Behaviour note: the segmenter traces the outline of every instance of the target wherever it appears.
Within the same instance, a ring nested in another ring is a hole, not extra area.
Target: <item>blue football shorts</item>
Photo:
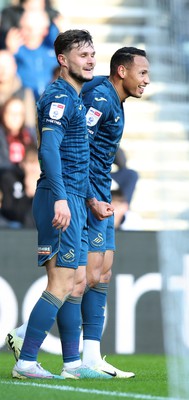
[[[71,214],[71,219],[69,227],[63,232],[62,229],[57,230],[52,225],[52,221],[54,217],[54,200],[52,191],[48,189],[38,188],[36,191],[33,202],[33,213],[38,233],[38,266],[44,266],[47,260],[49,260],[56,255],[57,259],[55,264],[59,267],[63,267],[76,269],[80,265],[87,265],[88,242],[87,217],[85,199],[76,195],[70,194],[68,192],[68,203]]]
[[[114,215],[111,216],[101,221],[97,220],[93,214],[92,213],[90,209],[88,209],[88,251],[91,252],[105,252],[106,250],[110,250],[115,251],[115,238],[114,219]]]

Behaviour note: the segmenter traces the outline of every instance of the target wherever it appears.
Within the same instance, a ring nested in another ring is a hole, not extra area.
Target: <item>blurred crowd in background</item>
[[[64,30],[64,16],[57,10],[52,7],[50,0],[18,0],[17,3],[7,5],[0,11],[0,227],[7,228],[35,228],[32,213],[32,201],[40,171],[37,153],[37,143],[35,121],[35,104],[48,84],[57,78],[58,67],[53,44],[58,33]],[[117,169],[112,174],[113,181],[112,190],[112,201],[115,206],[115,229],[140,229],[142,224],[138,216],[131,217],[130,205],[138,178],[138,173],[128,168],[124,151],[120,148],[116,157],[115,164]]]

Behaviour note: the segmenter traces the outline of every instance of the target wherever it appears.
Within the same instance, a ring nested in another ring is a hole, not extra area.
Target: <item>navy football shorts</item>
[[[56,265],[59,267],[76,268],[80,265],[87,265],[88,241],[88,236],[86,220],[87,220],[87,215],[85,199],[76,195],[68,194],[68,203],[71,214],[71,219],[69,227],[63,232],[62,229],[57,230],[52,225],[52,221],[54,217],[54,200],[52,191],[48,189],[38,188],[35,194],[33,202],[33,213],[38,233],[38,265],[42,266],[55,255],[57,256]]]
[[[90,209],[88,209],[88,251],[91,252],[105,252],[106,250],[110,250],[115,251],[115,238],[114,219],[114,215],[111,216],[101,221],[97,220],[93,214],[92,213]]]

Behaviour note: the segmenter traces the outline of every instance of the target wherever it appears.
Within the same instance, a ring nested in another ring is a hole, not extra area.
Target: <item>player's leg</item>
[[[92,288],[86,294],[83,298],[82,305],[82,314],[84,319],[83,330],[84,328],[83,353],[83,362],[91,368],[95,368],[98,372],[102,370],[113,375],[117,378],[130,378],[136,375],[132,372],[122,371],[105,361],[105,356],[103,359],[101,356],[101,351],[100,347],[102,334],[103,330],[104,319],[102,311],[102,304],[106,305],[108,287],[111,277],[111,270],[113,263],[113,258],[114,252],[111,250],[107,250],[104,256],[102,272],[99,284]],[[87,305],[91,303],[93,307],[88,308]],[[96,261],[93,253],[92,262]],[[96,324],[94,323],[96,318]]]
[[[69,253],[70,249],[74,249],[75,252],[73,241],[80,241],[81,229],[77,221],[79,221],[79,216],[80,204],[76,205],[74,196],[69,195],[69,206],[72,214],[72,218],[70,226],[65,233],[61,235],[56,229],[52,228],[52,221],[54,213],[54,201],[50,191],[39,189],[35,196],[33,209],[38,231],[38,241],[39,245],[38,260],[39,266],[44,265],[52,254],[61,253],[58,262],[60,266],[62,262],[62,255],[68,253],[67,260],[67,266],[70,267],[72,261],[73,263],[73,258],[78,257],[78,249],[74,256],[69,257]],[[6,341],[8,348],[13,351],[14,357],[18,360],[25,335],[28,323],[27,321],[26,323],[7,334]],[[85,207],[84,216],[83,217],[86,222],[86,207]],[[74,215],[74,207],[77,211],[77,216]],[[67,248],[63,246],[66,239],[67,243]],[[48,211],[48,219],[45,212],[46,208]],[[64,236],[63,244],[60,243]],[[44,204],[41,210],[40,204]],[[74,218],[76,219],[76,223],[74,225]],[[76,270],[75,262],[74,260],[74,267]],[[47,247],[46,243],[50,244]]]
[[[77,379],[86,378],[109,378],[111,377],[100,371],[98,373],[95,369],[91,369],[83,365],[82,365],[80,356],[79,347],[82,323],[81,312],[81,304],[82,298],[86,285],[86,268],[88,252],[88,233],[86,225],[86,214],[80,214],[84,216],[81,222],[81,227],[76,226],[76,232],[82,231],[80,245],[79,267],[76,272],[75,279],[74,289],[58,312],[57,316],[57,320],[62,347],[63,360],[64,366],[61,375],[67,378]],[[81,229],[82,225],[84,229]]]
[[[128,378],[135,376],[132,372],[127,372],[121,371],[107,363],[104,358],[102,360],[100,346],[104,322],[104,310],[106,305],[108,288],[111,277],[111,273],[115,248],[115,241],[114,218],[113,216],[107,219],[108,223],[102,223],[89,218],[89,249],[92,253],[89,253],[87,269],[87,279],[89,286],[93,281],[93,286],[84,294],[82,302],[83,330],[83,362],[90,366],[91,368],[95,367],[99,371],[104,370],[117,377]],[[98,253],[94,251],[94,245],[96,243],[94,235],[96,230],[96,237],[98,237],[97,232],[100,232],[101,244],[101,248],[104,253]]]
[[[74,289],[64,304],[60,309],[57,315],[57,321],[62,348],[62,352],[63,360],[64,367],[61,373],[66,376],[68,369],[77,368],[82,365],[79,349],[79,347],[82,323],[81,314],[81,306],[82,296],[85,288],[86,282],[86,267],[80,266],[76,271]]]
[[[108,287],[111,275],[111,269],[113,258],[113,251],[106,251],[106,253],[99,254],[94,252],[89,253],[87,271],[95,270],[99,260],[100,264],[98,269],[102,271],[101,273],[104,278],[99,277],[99,282],[85,292],[82,302],[83,332],[83,363],[90,366],[94,367],[96,365],[100,364],[102,359],[101,355],[100,344],[102,336],[103,331],[107,298]],[[102,273],[104,268],[104,274]],[[90,272],[90,276],[92,275]]]
[[[37,358],[39,350],[47,334],[51,328],[55,320],[58,311],[67,297],[73,291],[76,263],[72,262],[68,264],[67,260],[61,256],[67,253],[70,248],[69,239],[67,233],[68,228],[65,232],[53,228],[52,221],[54,214],[54,200],[51,191],[40,189],[35,194],[33,205],[33,210],[38,232],[38,241],[39,245],[38,252],[38,259],[39,265],[45,265],[48,279],[47,286],[31,312],[27,327],[26,333],[18,362],[13,369],[13,377],[21,378],[32,377],[49,377],[49,372],[42,369],[37,362]],[[43,207],[39,206],[43,203]],[[51,373],[50,377],[54,377]]]
[[[99,337],[100,340],[95,341],[87,340],[84,341],[84,353],[86,362],[91,368],[95,365],[96,370],[100,371],[102,370],[114,374],[116,378],[131,378],[136,375],[132,372],[122,371],[105,361],[105,357],[101,358],[100,343],[101,338]],[[106,289],[108,289],[108,287],[111,277],[112,273],[111,271],[113,263],[114,252],[111,250],[107,250],[104,257],[103,268],[100,280],[100,285],[105,285]],[[106,295],[108,291],[106,290]],[[98,356],[98,361],[97,359]]]
[[[56,268],[56,255],[50,260],[48,261],[46,267],[48,278],[48,283],[46,288],[34,307],[30,315],[27,328],[26,333],[21,351],[20,356],[18,361],[13,369],[13,377],[20,378],[34,377],[39,378],[51,378],[56,376],[45,370],[37,363],[37,358],[39,350],[47,334],[53,326],[58,311],[61,307],[66,298],[72,290],[74,281],[74,275],[75,271],[73,269],[61,268]]]
[[[104,322],[104,317],[107,295],[108,282],[100,282],[101,275],[103,271],[103,267],[106,249],[107,228],[109,223],[110,217],[102,221],[98,221],[89,210],[88,215],[88,222],[89,226],[88,230],[89,242],[89,248],[87,270],[87,287],[82,300],[83,335],[83,363],[90,365],[94,365],[99,363],[101,359],[100,348],[100,340],[101,340]]]

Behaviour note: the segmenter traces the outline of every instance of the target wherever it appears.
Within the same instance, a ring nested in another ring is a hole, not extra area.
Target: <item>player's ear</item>
[[[61,66],[67,67],[67,59],[65,55],[63,54],[59,54],[58,56],[58,60]]]
[[[126,69],[124,65],[119,65],[117,69],[117,72],[119,76],[123,79],[125,77],[126,73]]]

